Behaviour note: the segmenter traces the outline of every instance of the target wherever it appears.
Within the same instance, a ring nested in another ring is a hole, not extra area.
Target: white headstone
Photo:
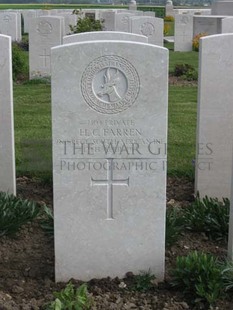
[[[195,16],[194,14],[193,19],[193,36],[194,36],[200,33],[205,33],[208,35],[220,34],[221,32],[221,28],[222,18],[224,17],[210,16]]]
[[[182,15],[175,15],[175,38],[174,51],[180,51],[184,52],[188,51],[192,51],[193,28],[193,15],[184,14]]]
[[[0,167],[0,191],[8,192],[16,195],[16,187],[15,164],[15,158],[14,135],[14,128],[13,105],[12,75],[11,37],[0,34],[0,102]]]
[[[19,24],[19,16],[21,16],[17,13],[7,12],[3,12],[1,13],[0,14],[0,34],[2,34],[7,35],[11,37],[12,41],[20,41],[21,39],[21,21]]]
[[[212,6],[211,14],[214,15],[223,15],[232,16],[233,14],[233,1],[213,1],[211,8]]]
[[[100,17],[103,21],[103,29],[106,31],[114,31],[115,29],[115,17],[116,13],[112,11],[104,11],[103,13],[102,11]]]
[[[26,10],[22,12],[24,23],[24,33],[28,33],[29,31],[29,22],[31,18],[36,18],[36,11],[34,10]]]
[[[143,16],[143,14],[144,16],[143,11],[135,10],[127,10],[126,12],[133,14],[133,16]]]
[[[222,33],[233,33],[233,17],[228,17],[223,19],[222,20]]]
[[[130,17],[131,28],[131,32],[134,33],[143,35],[147,37],[148,37],[148,43],[157,45],[162,46],[163,46],[163,33],[164,23],[163,19],[154,17],[141,16],[143,17]]]
[[[77,34],[66,36],[63,39],[63,44],[75,43],[78,42],[91,41],[96,40],[94,41],[101,40],[116,40],[131,41],[148,43],[148,39],[146,36],[128,33],[123,32],[103,31],[100,31],[96,32],[89,32]]]
[[[120,12],[116,14],[115,15],[115,31],[122,32],[131,32],[130,29],[130,17],[134,16],[134,15],[130,13]]]
[[[165,12],[166,16],[174,16],[175,12],[174,13],[174,9],[172,1],[167,1],[165,8]]]
[[[137,4],[135,0],[130,0],[129,3],[129,10],[137,10]]]
[[[122,276],[129,271],[136,273],[142,270],[150,270],[158,279],[162,279],[164,275],[166,186],[166,169],[165,165],[167,133],[167,96],[168,74],[168,51],[160,47],[142,43],[119,41],[95,41],[64,45],[52,49],[52,96],[53,150],[54,207],[55,221],[56,281],[66,281],[71,278],[85,279]],[[147,64],[142,61],[142,54],[146,54]]]
[[[51,70],[50,58],[51,54],[51,47],[57,46],[62,44],[62,40],[64,33],[64,18],[60,17],[51,16],[47,17],[44,16],[30,20],[29,35],[29,58],[30,78],[38,78],[43,77],[50,76]]]
[[[37,17],[47,16],[51,15],[51,10],[37,10]]]
[[[202,197],[206,195],[210,197],[216,197],[220,199],[224,197],[230,198],[232,159],[233,106],[232,102],[233,94],[233,59],[232,55],[233,45],[233,34],[224,34],[205,37],[200,40],[199,61],[199,84],[198,107],[197,140],[196,169],[196,174],[195,187]]]
[[[144,11],[143,14],[145,16],[150,16],[155,17],[155,12],[151,11]]]
[[[64,18],[64,34],[67,35],[73,33],[70,27],[71,26],[73,27],[77,25],[78,17],[78,15],[74,14],[66,13],[62,12],[64,13],[58,13],[57,16],[60,16]]]

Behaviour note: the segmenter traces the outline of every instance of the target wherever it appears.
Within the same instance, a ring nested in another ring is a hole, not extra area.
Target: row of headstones
[[[29,35],[29,59],[30,79],[50,76],[51,67],[50,64],[50,60],[51,48],[68,42],[79,42],[83,37],[79,35],[64,36],[63,28],[64,26],[64,21],[62,17],[47,17],[34,18],[30,20]],[[124,38],[124,33],[132,33],[139,35],[134,37],[140,41],[142,36],[146,39],[148,43],[163,46],[163,19],[150,16],[135,16],[136,13],[121,12],[117,13],[113,12],[102,12],[103,19],[107,13],[108,17],[105,21],[105,29],[109,31],[114,29],[116,30],[111,32],[112,34],[113,39],[116,32]],[[100,32],[99,36],[102,40],[105,39],[106,32]],[[110,20],[112,21],[112,25],[110,27]],[[90,33],[89,38],[93,37]],[[93,34],[95,39],[96,34]],[[108,39],[111,34],[108,34]],[[118,35],[117,39],[120,39]]]
[[[80,10],[79,14],[73,14],[73,10],[68,9],[66,10],[57,10],[9,10],[0,12],[0,33],[11,36],[13,41],[21,41],[22,37],[22,33],[29,33],[29,26],[31,19],[43,16],[62,16],[64,19],[64,34],[68,34],[71,32],[70,27],[76,25],[78,18],[82,18],[86,16],[96,19],[106,19],[106,28],[105,30],[120,30],[115,28],[115,21],[114,17],[115,13],[124,12],[130,13],[136,16],[141,16],[139,15],[148,16],[155,16],[155,12],[148,12],[123,10]],[[21,18],[23,21],[23,32],[22,29],[22,25]],[[128,24],[125,17],[124,23]],[[108,29],[107,28],[112,28]]]
[[[174,51],[192,51],[192,41],[195,36],[199,34],[212,35],[216,34],[229,33],[233,33],[233,17],[225,16],[197,16],[185,14],[183,15],[175,15],[175,26],[174,31],[175,35],[174,42]]]
[[[136,273],[141,270],[149,270],[162,280],[164,273],[165,243],[166,176],[167,115],[168,95],[168,50],[158,46],[133,41],[96,40],[54,47],[52,51],[52,116],[53,138],[53,172],[55,235],[56,279],[63,282],[73,278],[85,280],[106,276],[121,277],[128,271]],[[233,77],[232,73],[233,61],[231,50],[233,46],[233,34],[208,37],[202,39],[200,54],[200,74],[196,174],[196,185],[201,195],[229,197],[231,185],[232,157],[232,87]],[[15,193],[15,175],[11,62],[10,37],[0,36],[1,94],[1,99],[0,146],[0,173],[1,189]],[[231,208],[229,239],[229,258],[233,256],[233,213]],[[211,169],[203,169],[210,159],[213,163]],[[227,194],[219,191],[223,183],[227,189]],[[142,55],[146,55],[146,61],[142,62]]]

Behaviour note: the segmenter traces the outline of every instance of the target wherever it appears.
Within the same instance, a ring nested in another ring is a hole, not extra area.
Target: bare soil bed
[[[54,254],[53,239],[47,236],[40,226],[38,222],[34,222],[26,226],[19,232],[15,238],[3,237],[0,238],[0,310],[12,310],[20,309],[24,310],[35,309],[47,309],[43,306],[53,299],[53,292],[65,287],[65,283],[54,283]],[[129,288],[134,281],[134,275],[129,271],[124,279],[93,279],[88,284],[88,290],[92,296],[94,301],[92,309],[145,309],[172,310],[194,309],[189,300],[185,300],[181,292],[172,289],[169,283],[170,279],[169,271],[174,266],[177,255],[185,255],[194,250],[202,250],[206,252],[215,254],[219,257],[225,257],[227,245],[222,242],[212,242],[207,239],[205,235],[192,233],[184,233],[176,244],[166,250],[166,276],[165,281],[161,283],[153,282],[153,286],[148,292],[136,292]],[[17,179],[17,187],[18,195],[24,198],[36,201],[42,205],[45,204],[52,208],[52,188],[37,181],[25,177]],[[184,178],[168,178],[168,198],[167,196],[168,207],[178,204],[184,207],[188,205],[193,199],[193,183]],[[216,305],[216,309],[223,310],[233,310],[233,301],[227,300],[222,300]],[[72,280],[74,284],[80,285],[79,280]]]

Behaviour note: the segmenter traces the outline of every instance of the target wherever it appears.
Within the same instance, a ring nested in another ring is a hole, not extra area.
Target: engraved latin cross
[[[125,179],[114,180],[113,177],[113,159],[107,159],[108,165],[107,175],[107,179],[105,180],[93,180],[95,179],[91,178],[91,185],[94,186],[107,186],[107,220],[111,220],[114,219],[113,216],[113,187],[114,185],[123,186],[129,186],[129,178]]]
[[[45,48],[43,51],[43,54],[42,55],[38,55],[42,58],[43,62],[43,66],[45,67],[49,67],[48,66],[50,63],[50,54],[48,53],[47,52]]]

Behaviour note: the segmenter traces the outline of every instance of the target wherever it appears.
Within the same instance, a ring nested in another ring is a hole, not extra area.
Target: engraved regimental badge
[[[100,113],[107,114],[116,114],[125,110],[132,106],[138,96],[140,85],[139,77],[137,72],[133,65],[127,60],[118,56],[102,56],[91,62],[87,67],[82,76],[81,85],[82,94],[86,102],[91,108]]]
[[[148,22],[147,22],[141,25],[141,33],[146,36],[148,37],[153,35],[155,31],[155,28],[153,24]]]
[[[36,30],[40,35],[45,36],[46,36],[52,32],[52,26],[49,22],[45,21],[41,21],[37,26]]]

